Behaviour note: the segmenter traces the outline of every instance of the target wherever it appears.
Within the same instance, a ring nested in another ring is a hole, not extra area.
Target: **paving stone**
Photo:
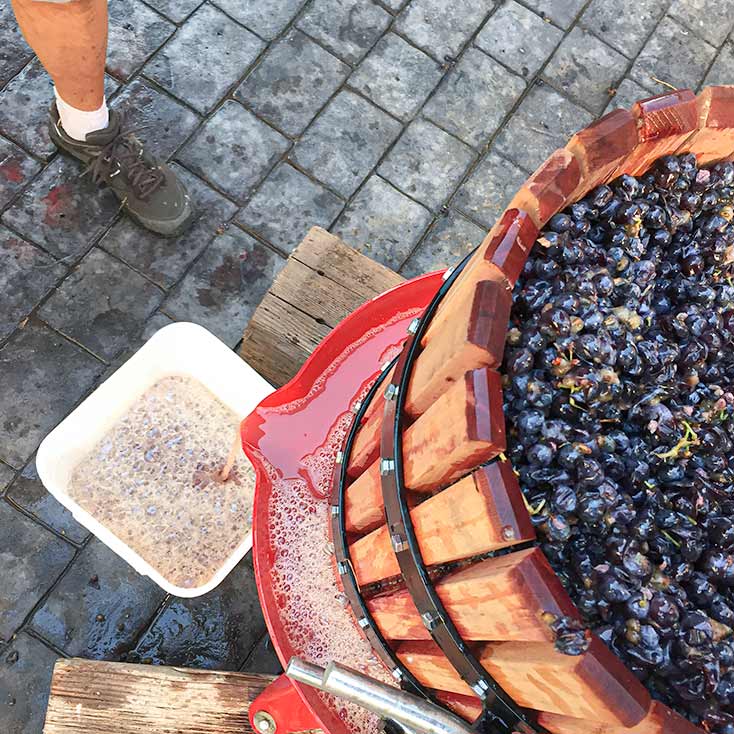
[[[716,52],[713,47],[684,28],[677,21],[665,16],[642,50],[629,73],[630,77],[653,94],[660,94],[669,90],[653,80],[654,77],[678,88],[696,88],[703,78]]]
[[[525,88],[526,84],[521,78],[509,72],[497,62],[479,50],[473,48],[466,51],[459,62],[446,78],[424,109],[424,114],[430,119],[471,145],[480,146],[487,141],[500,125],[503,119]]]
[[[179,23],[183,21],[195,10],[203,3],[203,0],[146,0],[147,4],[154,8],[174,22]]]
[[[4,734],[35,734],[42,731],[50,688],[50,684],[54,663],[58,656],[42,643],[27,634],[23,633],[16,638],[11,645],[0,653],[0,719],[4,725]]]
[[[213,183],[234,198],[242,200],[249,196],[288,148],[290,144],[286,138],[263,122],[237,102],[228,100],[202,127],[178,155],[178,160],[190,169]]]
[[[265,119],[288,135],[295,136],[301,133],[340,85],[350,71],[349,67],[298,30],[294,30],[271,47],[237,92],[235,96]]]
[[[553,52],[563,36],[561,30],[543,20],[539,16],[513,0],[507,0],[490,18],[476,38],[476,45],[496,59],[526,78],[533,76]]]
[[[398,18],[395,28],[440,61],[449,61],[458,57],[462,49],[495,5],[494,0],[454,0],[450,2],[443,0],[413,0]]]
[[[673,0],[668,13],[684,26],[709,43],[717,47],[722,44],[731,30],[734,22],[730,0]]]
[[[432,209],[438,209],[453,191],[475,156],[474,151],[463,143],[426,120],[417,119],[404,132],[378,169],[378,173],[404,192]]]
[[[548,157],[553,150],[564,145],[573,133],[589,124],[594,119],[590,113],[566,99],[547,85],[536,82],[496,139],[495,146],[497,151],[517,164],[526,171],[532,172]]]
[[[35,59],[0,92],[0,132],[35,155],[47,159],[57,150],[49,137],[47,129],[49,107],[54,98],[52,81],[37,59]],[[107,74],[105,80],[105,92],[108,98],[118,89],[119,83]]]
[[[336,222],[333,231],[350,245],[377,261],[397,270],[420,238],[431,220],[430,212],[398,191],[378,176],[373,175],[357,194]]]
[[[7,487],[8,487],[15,476],[16,471],[6,464],[0,462],[0,494],[4,492]]]
[[[10,140],[0,137],[0,211],[9,204],[12,199],[40,169],[41,165]]]
[[[66,272],[66,268],[47,254],[0,225],[0,341],[8,336]]]
[[[179,166],[174,164],[173,168],[181,178],[197,207],[198,217],[187,233],[175,239],[162,238],[140,227],[126,216],[118,221],[100,241],[100,247],[115,255],[165,288],[172,286],[184,273],[190,264],[205,248],[224,224],[232,218],[236,211],[236,206],[209,187],[200,179]]]
[[[152,663],[187,667],[236,671],[265,632],[265,623],[260,608],[251,559],[249,554],[216,589],[202,597],[190,599],[173,599],[157,618],[128,657],[130,661],[144,660]]]
[[[46,525],[59,533],[72,542],[80,544],[91,534],[85,528],[75,521],[70,511],[58,502],[46,489],[39,478],[36,467],[35,459],[32,459],[13,483],[7,495],[11,502],[27,511]]]
[[[95,248],[88,254],[40,309],[39,316],[53,327],[71,338],[108,362],[120,352],[162,301],[164,293],[155,285],[100,249]]]
[[[260,640],[245,661],[240,670],[243,672],[264,674],[279,675],[283,670],[272,643],[267,632]]]
[[[440,65],[424,53],[393,33],[389,33],[383,37],[350,77],[349,84],[383,108],[405,121],[412,118],[439,82],[444,72]]]
[[[43,605],[33,616],[30,623],[32,629],[68,655],[91,659],[116,660],[131,647],[143,627],[147,625],[165,597],[165,593],[148,578],[141,575],[100,541],[94,538],[81,552],[69,570],[56,586]]]
[[[109,36],[106,68],[112,74],[121,79],[127,79],[145,63],[148,59],[177,30],[174,25],[139,0],[110,0],[108,4],[109,22]]]
[[[0,351],[0,415],[0,458],[12,466],[21,467],[36,449],[41,440],[73,407],[88,390],[102,370],[103,365],[86,352],[38,322],[32,320],[26,327],[15,332]]]
[[[357,64],[386,29],[393,18],[389,13],[369,0],[315,0],[297,22],[297,27],[320,42],[336,55],[351,64]]]
[[[457,264],[469,252],[481,243],[487,232],[452,210],[448,214],[438,219],[431,228],[427,236],[410,256],[401,270],[406,279]]]
[[[634,58],[641,49],[648,35],[665,12],[666,4],[655,0],[592,0],[582,15],[581,21],[584,26],[597,34],[608,44],[630,58]]]
[[[542,17],[551,21],[562,28],[567,29],[573,22],[584,5],[587,0],[525,0],[525,3],[534,10]]]
[[[255,233],[288,254],[297,246],[312,226],[329,227],[344,206],[344,201],[288,164],[280,163],[264,182],[238,216],[238,221],[247,229]]]
[[[598,114],[605,108],[609,101],[609,91],[624,75],[628,62],[625,57],[605,44],[594,36],[576,26],[564,39],[546,67],[543,76],[577,103]]]
[[[170,316],[160,311],[158,311],[148,320],[140,336],[141,345],[153,336],[158,331],[168,325],[175,322]]]
[[[624,79],[620,84],[605,111],[606,112],[621,108],[630,109],[635,102],[650,96],[650,92],[645,89],[630,79]]]
[[[198,111],[204,113],[210,111],[231,86],[241,78],[265,46],[263,41],[209,4],[204,4],[191,17],[176,34],[145,66],[144,73],[180,99],[185,100]]]
[[[266,40],[271,40],[281,33],[290,22],[304,4],[304,0],[270,0],[266,2],[259,0],[215,0],[216,5],[236,20]]]
[[[0,596],[0,641],[7,641],[22,624],[25,618],[51,587],[74,556],[74,548],[32,521],[4,501],[0,501],[0,558],[4,570],[3,579],[3,592]]]
[[[33,56],[33,52],[25,41],[15,18],[10,2],[0,3],[0,88],[16,75]]]
[[[475,169],[469,178],[461,187],[452,201],[453,205],[489,229],[493,226],[512,198],[527,178],[527,174],[511,162],[491,150]]]
[[[716,59],[710,69],[704,81],[703,86],[725,84],[731,83],[734,78],[734,43],[728,41],[722,47]]]
[[[352,92],[342,90],[329,104],[309,128],[295,147],[292,157],[296,163],[345,197],[350,196],[357,188],[400,132],[400,123]]]
[[[225,233],[216,237],[163,306],[164,310],[176,320],[189,321],[202,325],[231,347],[237,344],[249,319],[276,275],[285,263],[285,259],[236,227],[232,227]]]
[[[200,117],[195,113],[169,96],[159,91],[138,77],[126,86],[113,102],[113,107],[124,111],[127,126],[131,129],[139,129],[137,136],[144,142],[147,149],[164,160],[169,158],[189,136],[200,122]]]

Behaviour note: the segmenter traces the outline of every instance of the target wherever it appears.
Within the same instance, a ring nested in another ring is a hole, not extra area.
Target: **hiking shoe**
[[[54,143],[61,149],[86,164],[93,181],[98,184],[107,186],[114,191],[128,215],[142,226],[158,234],[168,237],[174,237],[186,231],[194,219],[194,209],[191,199],[184,186],[168,166],[160,164],[149,155],[132,131],[123,130],[123,116],[111,109],[108,127],[88,134],[84,142],[69,137],[62,128],[55,102],[50,109],[49,133]]]

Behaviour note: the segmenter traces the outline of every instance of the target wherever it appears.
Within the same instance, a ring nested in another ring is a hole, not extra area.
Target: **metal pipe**
[[[329,663],[326,669],[307,663],[294,656],[289,663],[285,672],[288,677],[359,705],[383,718],[390,719],[402,726],[423,734],[472,734],[473,730],[465,721],[456,715],[428,701],[378,681],[358,672],[334,662]]]

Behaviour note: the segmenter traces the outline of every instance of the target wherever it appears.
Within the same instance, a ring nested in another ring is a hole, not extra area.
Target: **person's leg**
[[[73,0],[63,3],[34,0],[12,0],[12,5],[21,30],[26,39],[53,80],[58,95],[67,105],[82,111],[96,111],[104,104],[104,73],[108,34],[107,0]]]

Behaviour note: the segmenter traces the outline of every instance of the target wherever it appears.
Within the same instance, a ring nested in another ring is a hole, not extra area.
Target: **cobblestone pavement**
[[[249,558],[213,593],[199,600],[171,599],[93,539],[43,490],[34,469],[34,452],[43,436],[154,330],[173,320],[199,321],[234,348],[252,311],[291,250],[314,223],[330,229],[372,257],[410,277],[455,260],[482,237],[525,176],[573,132],[604,111],[665,90],[663,83],[690,87],[734,81],[733,17],[725,0],[147,0],[110,0],[111,30],[107,85],[112,105],[130,105],[133,126],[156,123],[147,134],[153,148],[173,162],[191,189],[202,213],[193,230],[176,241],[156,239],[121,216],[110,192],[94,195],[76,163],[57,155],[43,127],[52,86],[18,32],[7,2],[0,5],[0,556],[0,719],[7,734],[41,732],[52,661],[60,654],[233,669],[273,670],[278,665],[267,643]]]

